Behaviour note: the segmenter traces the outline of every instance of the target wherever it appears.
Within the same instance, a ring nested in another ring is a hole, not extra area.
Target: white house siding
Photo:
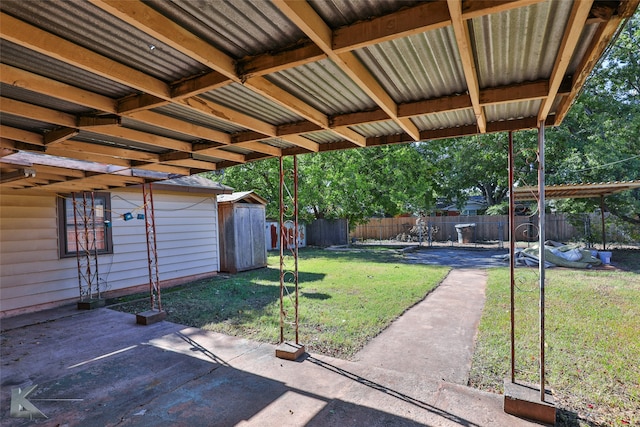
[[[79,296],[76,258],[59,258],[58,251],[57,195],[47,194],[12,193],[0,196],[0,310],[2,316],[14,314],[35,306],[43,307],[76,300]],[[215,195],[154,191],[154,201],[157,238],[158,268],[160,281],[177,281],[181,278],[215,274],[219,269],[217,205]],[[137,213],[144,213],[141,189],[126,189],[111,192],[113,254],[99,255],[98,267],[102,291],[116,291],[135,286],[148,284],[148,261],[144,220],[136,219]],[[127,212],[133,212],[134,219],[126,222],[120,216]]]

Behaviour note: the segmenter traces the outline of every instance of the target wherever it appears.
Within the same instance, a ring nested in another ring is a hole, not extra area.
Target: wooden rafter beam
[[[22,180],[35,177],[36,175],[36,170],[33,168],[20,168],[16,170],[11,172],[3,172],[0,176],[0,183],[4,183],[13,182],[18,180]]]
[[[0,97],[0,112],[34,120],[45,122],[60,126],[75,127],[77,120],[74,115],[43,107],[32,104],[3,97]]]
[[[405,131],[417,140],[419,139],[419,132],[416,126],[408,119],[402,119],[397,116],[397,105],[384,89],[352,52],[337,53],[333,49],[332,41],[333,33],[329,27],[307,2],[302,2],[290,0],[275,0],[274,3],[286,17],[297,26],[345,73]],[[362,140],[351,141],[362,146]]]
[[[191,174],[190,168],[186,167],[180,167],[178,166],[159,163],[150,163],[135,161],[131,161],[131,168],[134,169],[148,170],[151,171],[177,175],[182,175],[186,176]]]
[[[630,1],[620,2],[618,8],[617,13],[610,18],[605,24],[600,23],[588,49],[589,55],[586,55],[577,67],[572,78],[572,86],[569,96],[563,98],[556,112],[556,124],[560,124],[566,115],[573,101],[578,94],[579,89],[582,88],[586,80],[616,33],[622,21],[630,17],[638,7],[640,0],[628,0]],[[589,14],[594,14],[594,10],[604,6],[603,4],[594,4]]]
[[[74,66],[143,92],[165,99],[170,99],[170,86],[160,80],[127,66],[103,56],[89,49],[83,47],[24,22],[2,12],[0,18],[2,22],[0,29],[0,34],[3,39]]]
[[[313,107],[305,103],[290,93],[281,89],[263,77],[256,77],[243,81],[236,73],[235,60],[155,10],[141,2],[133,1],[105,0],[90,0],[94,5],[117,17],[127,23],[158,39],[224,76],[234,82],[243,84],[247,87],[276,103],[327,129],[328,129],[328,120],[327,116]],[[346,133],[343,137],[352,138],[352,134]]]
[[[479,96],[480,92],[476,66],[472,50],[472,45],[470,37],[468,25],[462,14],[462,0],[447,0],[449,11],[451,16],[452,24],[463,68],[468,90],[478,129],[482,133],[486,133],[486,119],[484,111],[480,103]]]
[[[565,78],[565,74],[584,28],[590,11],[593,0],[582,0],[574,3],[553,68],[550,79],[548,95],[543,101],[538,114],[538,119],[541,121],[547,118],[556,99],[561,83]]]
[[[236,74],[234,61],[231,57],[195,35],[174,21],[142,3],[137,1],[107,0],[88,0],[95,6],[120,19],[130,25],[141,30],[171,47],[183,53],[232,80],[239,82],[240,80]]]
[[[316,45],[308,40],[300,44],[282,51],[274,53],[267,53],[253,57],[245,58],[238,62],[238,69],[240,76],[244,79],[260,76],[277,72],[325,59],[328,56]]]
[[[53,156],[70,159],[80,160],[107,165],[125,167],[130,167],[130,160],[107,155],[83,151],[78,151],[74,149],[70,150],[62,147],[57,144],[46,147],[46,154]]]
[[[333,33],[333,50],[339,53],[359,49],[364,47],[445,27],[451,24],[451,17],[446,3],[439,1],[424,2],[412,7],[402,9],[396,12],[369,20],[362,21],[337,29]],[[541,2],[545,0],[476,0],[463,2],[462,19],[470,19],[515,8],[522,7]]]
[[[168,153],[161,156],[162,163],[188,168],[206,170],[215,170],[218,168],[217,163],[203,160],[194,159],[192,153],[179,153]]]
[[[170,102],[166,99],[144,93],[140,94],[130,95],[120,99],[117,102],[117,112],[120,114],[124,114],[147,110],[158,107],[168,105]]]
[[[45,133],[43,137],[45,145],[51,145],[60,143],[66,141],[71,138],[79,134],[79,130],[75,128],[59,128],[52,131]]]
[[[199,97],[192,97],[175,102],[178,104],[203,114],[220,119],[234,125],[244,127],[269,136],[275,136],[276,131],[276,127],[247,115],[232,109]]]
[[[4,125],[0,125],[0,136],[4,139],[22,142],[38,146],[44,146],[44,140],[42,135],[37,133],[27,131],[20,129],[15,128]]]
[[[171,91],[172,99],[182,99],[220,88],[232,82],[233,81],[222,74],[216,71],[212,71],[205,74],[189,78],[172,84],[171,87]]]
[[[34,92],[104,112],[111,113],[115,113],[117,101],[113,99],[48,78],[17,68],[4,64],[0,64],[0,82],[9,85],[14,86]]]
[[[111,158],[133,160],[149,162],[159,162],[159,155],[157,154],[123,148],[77,141],[64,141],[55,145],[56,148],[72,151],[76,151],[105,156]],[[50,149],[47,146],[47,151]]]
[[[187,152],[192,152],[192,147],[191,143],[158,135],[148,133],[115,125],[110,125],[108,126],[102,126],[91,129],[91,132],[102,135],[129,140],[148,145],[157,148]]]
[[[158,113],[150,111],[139,111],[132,113],[128,113],[124,116],[136,121],[168,130],[181,133],[199,138],[224,144],[231,144],[231,138],[229,134],[219,131],[201,126]]]

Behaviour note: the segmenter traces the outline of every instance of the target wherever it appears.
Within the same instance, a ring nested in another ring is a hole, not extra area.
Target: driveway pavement
[[[433,248],[420,248],[406,252],[405,257],[407,262],[412,263],[449,266],[455,268],[466,268],[483,269],[495,267],[508,267],[508,261],[504,257],[508,255],[508,249],[468,249],[456,247],[446,248],[441,247]]]

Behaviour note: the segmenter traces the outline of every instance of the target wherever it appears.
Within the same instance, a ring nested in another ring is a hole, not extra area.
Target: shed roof
[[[253,204],[267,205],[267,200],[258,195],[253,191],[244,191],[242,192],[235,192],[231,194],[223,194],[217,196],[217,200],[219,204],[228,203],[234,203],[241,202]]]
[[[634,189],[640,187],[640,181],[634,181],[613,182],[601,183],[588,183],[576,184],[554,185],[546,186],[544,192],[545,198],[550,199],[575,198],[591,198],[611,195],[617,193]],[[538,187],[534,186],[522,187],[514,189],[514,200],[537,200],[539,194]]]
[[[97,190],[213,170],[270,157],[530,128],[560,123],[595,65],[626,18],[634,13],[640,0],[596,2],[589,0],[454,0],[425,2],[414,0],[362,0],[354,3],[340,0],[273,0],[269,1],[221,0],[130,1],[104,0],[39,1],[3,0],[0,4],[0,143],[1,190],[38,187],[50,191]]]

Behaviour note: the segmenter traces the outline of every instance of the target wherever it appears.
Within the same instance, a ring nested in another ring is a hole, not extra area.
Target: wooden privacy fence
[[[476,224],[470,229],[473,233],[472,239],[476,242],[485,241],[507,241],[509,231],[508,216],[483,216],[457,216],[425,217],[421,219],[425,222],[420,237],[422,241],[428,241],[427,229],[431,231],[431,240],[436,241],[457,241],[459,235],[455,225],[468,224]],[[401,217],[399,218],[373,218],[366,224],[357,226],[350,234],[350,238],[360,241],[367,240],[406,240],[408,236],[416,236],[416,230],[420,231],[420,227],[416,227],[419,217]],[[569,241],[583,236],[583,230],[577,230],[567,219],[564,214],[546,214],[546,239],[561,241]],[[533,241],[538,239],[538,217],[516,216],[516,240],[523,241]]]

